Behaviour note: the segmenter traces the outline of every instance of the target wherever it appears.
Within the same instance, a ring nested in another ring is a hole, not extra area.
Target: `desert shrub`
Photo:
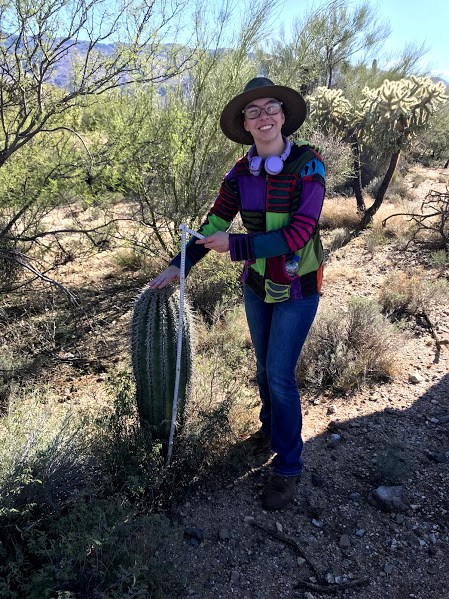
[[[353,170],[353,163],[352,152],[349,144],[340,141],[336,136],[330,135],[326,135],[320,131],[316,131],[310,136],[310,141],[319,148],[325,164],[326,174],[326,192],[328,196],[336,193],[347,181],[351,177]]]
[[[350,233],[349,229],[343,227],[339,227],[330,231],[323,242],[325,246],[329,251],[331,253],[337,250],[346,245],[347,242],[350,237]]]
[[[219,313],[233,307],[241,295],[240,290],[241,286],[239,278],[242,269],[241,264],[232,262],[226,257],[211,251],[206,257],[190,271],[187,281],[187,291],[192,307],[204,317],[208,322],[212,322],[217,314],[217,307]]]
[[[149,259],[147,254],[143,251],[136,250],[129,248],[124,248],[114,253],[113,261],[120,269],[135,272],[148,270],[149,266]]]
[[[426,277],[422,270],[417,270],[410,272],[398,270],[387,275],[382,284],[379,293],[379,301],[384,312],[389,316],[399,317],[404,314],[408,314],[412,315],[429,308],[433,304],[441,302],[446,303],[449,297],[449,282],[444,279],[440,279],[432,280]]]
[[[449,263],[449,252],[443,249],[442,249],[431,252],[429,259],[429,263],[434,267],[439,268],[445,268]]]
[[[150,451],[144,462],[136,437],[133,415],[126,400],[129,396],[126,381],[122,378],[113,381],[119,392],[116,401],[117,413],[91,418],[60,406],[47,394],[22,393],[10,406],[8,415],[3,418],[0,434],[0,596],[5,598],[22,597],[33,599],[54,596],[107,597],[111,598],[161,596],[166,592],[181,591],[179,576],[170,575],[168,564],[163,565],[165,549],[177,534],[165,516],[151,513],[145,503],[136,503],[145,476],[149,473],[148,462],[157,463]],[[154,556],[157,547],[161,558]]]
[[[372,227],[367,233],[364,238],[367,251],[373,255],[377,248],[388,243],[388,238],[385,229],[378,227]]]
[[[0,238],[0,291],[7,292],[12,288],[19,278],[21,270],[21,267],[18,261],[14,258],[16,251],[15,244],[8,240]],[[2,229],[2,223],[0,220],[0,232]]]
[[[395,198],[405,199],[410,196],[410,189],[408,184],[399,170],[397,170],[394,175],[388,187],[387,197],[390,201]],[[375,197],[383,180],[383,176],[376,176],[365,186],[365,191]]]
[[[297,371],[301,386],[310,386],[322,389],[330,389],[336,392],[348,392],[370,382],[388,380],[394,375],[396,350],[398,341],[398,333],[382,314],[376,302],[363,298],[353,298],[346,308],[328,309],[319,312],[302,352]]]

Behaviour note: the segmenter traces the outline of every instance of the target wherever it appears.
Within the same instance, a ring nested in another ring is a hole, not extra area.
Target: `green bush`
[[[1,598],[26,597],[30,599],[63,596],[98,598],[164,597],[165,593],[181,591],[180,576],[171,571],[163,552],[179,534],[165,516],[152,513],[160,456],[157,449],[145,454],[131,400],[130,376],[121,374],[111,378],[110,386],[117,390],[113,411],[100,412],[95,420],[80,415],[57,404],[49,394],[27,397],[25,393],[12,402],[0,430],[0,594]],[[156,547],[160,556],[154,556]]]
[[[376,302],[363,298],[353,298],[346,308],[326,309],[319,312],[303,349],[297,371],[301,386],[311,386],[315,388],[328,389],[338,393],[351,391],[371,382],[389,380],[395,372],[395,358],[398,341],[398,334],[391,324],[383,317]]]
[[[195,311],[199,312],[208,323],[212,322],[216,317],[235,305],[240,295],[240,275],[242,268],[241,264],[232,262],[226,257],[211,251],[203,260],[192,269],[187,280],[187,292],[191,303]]]
[[[441,302],[446,304],[449,299],[449,282],[442,278],[434,280],[427,278],[422,270],[416,270],[413,272],[395,271],[386,276],[381,286],[379,293],[379,301],[383,310],[388,316],[399,317],[404,314],[408,314],[412,315],[429,308],[433,304]]]

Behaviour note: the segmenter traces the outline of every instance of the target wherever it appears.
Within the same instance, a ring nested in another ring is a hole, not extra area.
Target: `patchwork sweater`
[[[325,188],[325,174],[323,162],[317,151],[306,143],[292,145],[289,157],[285,160],[282,172],[276,175],[269,175],[263,169],[258,177],[250,174],[247,154],[241,158],[224,178],[217,197],[204,222],[198,230],[201,234],[208,236],[218,231],[226,231],[235,217],[239,212],[247,233],[229,235],[231,260],[245,262],[242,279],[254,292],[266,302],[271,303],[293,299],[298,299],[318,293],[321,287],[323,254],[318,223],[323,203]],[[192,238],[186,246],[186,273],[209,251]],[[288,274],[285,265],[294,253],[300,259],[296,274]],[[180,267],[180,254],[170,263]]]

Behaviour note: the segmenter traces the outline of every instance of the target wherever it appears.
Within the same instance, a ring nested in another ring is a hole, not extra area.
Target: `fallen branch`
[[[310,567],[317,579],[323,583],[314,583],[302,580],[298,581],[295,585],[295,588],[305,588],[325,593],[336,593],[348,589],[366,585],[371,581],[367,578],[363,578],[337,583],[327,583],[320,571],[320,569],[314,562],[305,552],[296,540],[274,529],[254,521],[250,524],[256,528],[265,532],[275,539],[278,540],[291,547],[303,558]]]
[[[321,584],[314,583],[303,580],[298,581],[293,588],[303,588],[327,594],[340,592],[340,591],[367,585],[371,581],[367,578],[354,579],[356,580],[347,581],[339,583]]]
[[[422,318],[426,323],[430,331],[430,333],[435,342],[436,348],[436,353],[434,363],[438,363],[441,353],[442,345],[449,344],[449,340],[440,340],[435,331],[433,324],[427,314],[424,310],[423,310],[415,314]]]
[[[274,538],[293,548],[308,564],[317,578],[321,578],[320,570],[313,561],[304,551],[296,540],[276,530],[266,526],[254,521],[255,522],[250,523],[256,528],[265,532]]]

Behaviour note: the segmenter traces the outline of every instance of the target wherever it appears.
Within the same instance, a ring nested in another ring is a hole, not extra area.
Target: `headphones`
[[[254,154],[256,151],[256,146],[252,145],[248,152],[249,168],[252,175],[257,176],[259,175],[263,165],[266,172],[270,175],[274,175],[278,174],[282,171],[284,162],[290,154],[291,148],[291,144],[287,138],[283,137],[286,145],[283,153],[279,156],[275,155],[269,156],[265,159],[262,157]]]

